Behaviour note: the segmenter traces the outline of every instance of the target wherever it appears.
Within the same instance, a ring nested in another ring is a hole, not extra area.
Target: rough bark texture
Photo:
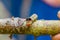
[[[0,34],[31,34],[35,36],[45,35],[50,34],[50,35],[54,35],[58,33],[60,33],[60,21],[58,20],[36,20],[35,23],[34,21],[30,27],[25,26],[26,22],[25,22],[23,27],[22,25],[20,26],[15,27],[17,26],[11,26],[10,24],[6,24],[5,26],[0,24]]]

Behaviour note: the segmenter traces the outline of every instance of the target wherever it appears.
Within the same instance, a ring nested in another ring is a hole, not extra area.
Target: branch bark
[[[13,26],[9,24],[4,25],[0,24],[0,34],[31,34],[35,36],[44,35],[51,34],[49,35],[54,35],[58,33],[60,33],[60,21],[58,20],[35,20],[37,21],[33,22],[31,26],[29,27],[21,25],[22,26],[16,26],[18,27],[14,26]],[[26,25],[26,22],[23,23]]]

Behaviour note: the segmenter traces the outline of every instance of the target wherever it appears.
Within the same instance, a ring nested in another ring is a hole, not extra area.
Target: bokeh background
[[[30,16],[35,13],[38,15],[38,19],[51,20],[59,20],[57,17],[57,13],[60,9],[60,0],[0,0],[0,18],[8,18],[13,16],[16,17],[26,18]],[[14,34],[12,40],[34,40],[34,36],[32,35],[18,35]],[[51,39],[50,35],[42,35],[38,37],[37,36],[37,40],[51,40]],[[10,36],[8,34],[6,35],[0,34],[0,39],[3,40],[10,40],[8,36]]]

